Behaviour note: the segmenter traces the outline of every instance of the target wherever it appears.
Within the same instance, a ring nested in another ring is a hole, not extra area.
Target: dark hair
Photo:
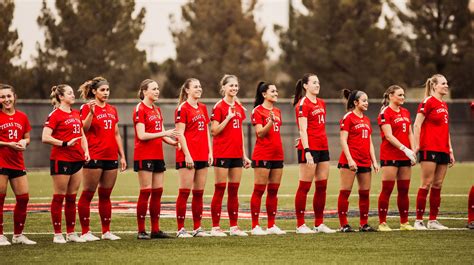
[[[270,86],[274,85],[274,84],[263,82],[265,81],[262,81],[258,83],[255,97],[254,106],[255,107],[263,103],[264,101],[263,93],[267,91],[270,87]]]
[[[295,91],[293,103],[293,105],[294,107],[303,96],[304,84],[308,84],[309,78],[312,76],[316,76],[315,74],[311,73],[308,73],[304,74],[303,78],[298,80],[295,87]]]
[[[95,98],[95,96],[92,91],[93,90],[97,90],[100,86],[109,84],[107,80],[105,78],[98,76],[100,77],[95,77],[91,80],[89,80],[85,82],[79,87],[78,92],[81,92],[80,96],[84,99],[91,99]]]
[[[401,89],[403,90],[403,88],[397,85],[391,85],[390,88],[389,86],[385,92],[384,91],[382,103],[382,108],[383,108],[389,105],[390,101],[389,102],[389,97],[390,95],[395,93],[396,90]]]
[[[354,101],[358,101],[361,96],[366,93],[363,91],[357,90],[343,89],[342,92],[343,97],[346,101],[346,109],[347,111],[352,110],[355,108],[355,104]]]
[[[188,87],[189,88],[190,83],[194,81],[198,81],[199,83],[199,80],[195,78],[190,78],[186,79],[182,86],[181,85],[179,97],[178,104],[179,105],[183,102],[187,100],[187,92],[185,91]]]
[[[431,95],[431,94],[434,90],[434,84],[435,86],[438,82],[438,79],[444,77],[443,75],[439,74],[434,74],[432,77],[428,78],[424,86],[425,88],[425,97],[427,97]]]
[[[146,79],[142,81],[139,87],[138,93],[138,97],[142,100],[144,99],[144,91],[148,89],[148,85],[151,83],[156,82],[157,84],[157,82],[151,79]]]
[[[50,96],[52,105],[58,107],[58,106],[60,103],[60,96],[64,96],[65,90],[65,88],[69,86],[70,85],[64,84],[61,84],[54,86],[51,88],[51,92]]]
[[[6,84],[1,84],[0,82],[0,90],[7,89],[11,90],[13,92],[14,96],[14,104],[16,104],[16,100],[17,98],[15,90],[13,86]],[[0,109],[2,109],[2,105],[0,103]]]

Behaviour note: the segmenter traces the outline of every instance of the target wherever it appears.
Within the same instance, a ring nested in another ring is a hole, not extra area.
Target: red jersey
[[[348,132],[347,144],[348,144],[350,154],[355,162],[359,167],[370,167],[372,163],[371,164],[370,149],[370,137],[372,130],[369,118],[367,116],[359,117],[351,111],[349,112],[341,119],[340,124],[341,131],[343,130]],[[348,161],[343,151],[341,154],[339,161],[340,164],[348,164]]]
[[[409,130],[411,122],[410,118],[410,114],[408,110],[404,108],[400,108],[399,112],[394,111],[391,107],[387,106],[382,109],[378,117],[378,123],[380,127],[383,125],[390,125],[392,131],[392,135],[401,143],[407,147],[411,148],[409,137]],[[408,160],[409,158],[399,149],[394,146],[386,139],[382,130],[381,129],[381,133],[382,141],[380,151],[380,160]]]
[[[163,131],[163,119],[161,111],[159,107],[153,105],[151,108],[147,106],[142,102],[137,104],[137,105],[133,114],[133,118],[135,134],[134,161],[145,160],[164,160],[162,142],[162,137],[149,140],[140,140],[137,135],[137,129],[136,127],[138,123],[144,124],[146,133],[158,133]]]
[[[117,111],[114,107],[106,103],[104,107],[94,106],[94,114],[89,129],[85,134],[87,138],[90,156],[91,159],[96,160],[117,160],[118,156],[118,146],[115,137],[115,131],[116,125],[119,121]],[[80,111],[81,119],[84,120],[90,112],[90,108],[88,104],[81,105]]]
[[[299,122],[298,118],[302,117],[307,118],[307,131],[309,148],[312,150],[328,150],[328,144],[325,125],[326,115],[326,107],[325,102],[321,99],[316,99],[316,103],[311,102],[307,97],[302,97],[298,103],[295,108],[296,118],[296,122],[299,129]],[[297,148],[301,150],[304,149],[300,138],[298,142]]]
[[[13,115],[9,115],[0,110],[0,141],[7,142],[18,142],[24,138],[24,134],[29,132],[31,128],[29,121],[26,115],[22,112],[15,110],[15,113]],[[23,155],[23,151],[17,151],[7,146],[0,146],[0,168],[5,168],[17,170],[25,170]]]
[[[425,98],[418,108],[418,113],[424,113],[425,119],[421,126],[420,143],[419,149],[425,151],[432,151],[449,153],[449,116],[447,104],[444,102],[439,100],[432,96]]]
[[[79,112],[71,109],[71,112],[65,112],[57,107],[49,115],[44,125],[44,126],[52,129],[52,137],[61,141],[69,141],[75,138],[82,136],[82,123]],[[84,161],[84,151],[81,144],[80,138],[75,145],[63,147],[61,146],[52,146],[50,159],[71,162]]]
[[[193,160],[194,161],[208,161],[209,155],[208,130],[209,118],[206,106],[199,102],[197,108],[195,108],[185,101],[175,110],[175,123],[184,123],[185,125],[184,136],[186,140],[188,149]],[[176,162],[179,163],[185,161],[185,156],[183,150],[176,150]]]
[[[235,112],[235,116],[230,120],[226,126],[218,135],[213,137],[213,154],[215,158],[243,158],[243,145],[242,126],[242,122],[246,117],[245,110],[242,105],[235,102],[232,112]],[[226,117],[231,106],[224,100],[220,100],[215,105],[212,111],[211,120],[220,123],[225,120]]]
[[[256,137],[256,141],[252,156],[252,160],[274,160],[279,161],[284,159],[280,130],[282,123],[281,113],[279,109],[275,107],[271,110],[264,108],[262,104],[253,109],[252,114],[252,123],[254,126],[258,124],[265,126],[271,119],[270,115],[270,111],[273,111],[275,117],[275,121],[272,128],[271,127],[264,137]]]

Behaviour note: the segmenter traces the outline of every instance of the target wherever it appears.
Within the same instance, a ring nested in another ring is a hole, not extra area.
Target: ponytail
[[[343,97],[346,101],[346,110],[349,111],[354,109],[355,107],[355,103],[353,102],[358,101],[358,100],[365,92],[358,90],[343,89],[342,92]]]
[[[187,79],[186,79],[182,86],[181,85],[180,92],[178,101],[178,105],[180,105],[182,103],[187,100],[188,95],[186,91],[187,88],[189,88],[190,83],[194,81],[199,81],[198,79],[194,78],[189,78]]]
[[[295,91],[293,103],[293,105],[294,107],[303,96],[303,90],[307,91],[306,90],[304,87],[304,84],[308,84],[310,76],[316,76],[315,74],[311,73],[308,73],[304,74],[303,78],[298,80],[295,87]]]
[[[381,109],[382,109],[390,104],[390,100],[389,96],[395,93],[396,90],[401,89],[403,90],[403,88],[397,85],[391,85],[391,86],[387,88],[383,95],[382,105]]]
[[[85,82],[79,87],[78,92],[80,92],[80,97],[86,100],[89,99],[94,99],[95,97],[94,93],[91,91],[96,90],[101,86],[104,85],[109,85],[108,81],[104,78],[99,76]]]
[[[425,97],[429,97],[434,90],[434,84],[435,86],[438,82],[438,78],[444,77],[443,75],[439,74],[434,74],[432,77],[428,78],[424,85],[425,89]]]
[[[65,88],[69,86],[70,85],[65,84],[62,84],[51,87],[51,91],[50,97],[51,99],[51,104],[56,107],[58,107],[61,101],[60,98],[60,96],[64,96],[65,90]]]

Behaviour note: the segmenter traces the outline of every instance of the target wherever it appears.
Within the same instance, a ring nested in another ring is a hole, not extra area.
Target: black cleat
[[[472,221],[465,226],[469,229],[474,229],[474,221]]]
[[[137,239],[140,240],[148,240],[150,239],[150,235],[148,233],[144,232],[139,232],[137,236]]]
[[[346,225],[340,228],[340,232],[347,233],[351,232],[355,232],[355,230],[353,230],[353,228],[348,224],[346,224]]]
[[[363,225],[365,226],[359,227],[359,232],[376,232],[376,230],[369,225],[367,224]]]
[[[164,232],[160,230],[161,231],[155,232],[157,233],[152,232],[150,235],[150,238],[153,239],[158,239],[171,238],[171,236],[170,236]]]

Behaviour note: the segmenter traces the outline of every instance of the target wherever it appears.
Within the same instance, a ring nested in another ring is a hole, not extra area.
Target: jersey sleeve
[[[187,119],[186,110],[185,108],[177,108],[175,112],[175,123],[187,123]]]
[[[304,117],[307,118],[308,116],[308,108],[306,104],[303,103],[305,102],[299,102],[297,106],[298,110],[297,112],[298,114],[298,118]]]
[[[26,133],[30,132],[32,128],[31,129],[31,125],[27,116],[25,114],[24,117],[24,124],[25,128],[24,132]]]
[[[223,117],[221,109],[220,104],[219,104],[217,105],[212,109],[211,120],[214,121],[218,121],[219,123],[222,122],[222,115]]]
[[[201,107],[203,113],[205,117],[205,121],[207,125],[208,124],[210,123],[210,119],[208,113],[207,108],[205,104],[202,104]]]
[[[143,108],[140,107],[140,105],[138,105],[134,113],[134,124],[141,123],[145,124],[145,113],[143,109]]]
[[[44,127],[48,127],[54,130],[56,127],[58,122],[54,111],[48,116],[48,117],[44,124]]]
[[[425,115],[425,116],[430,112],[432,108],[431,101],[428,99],[426,99],[422,102],[421,102],[418,108],[417,113],[421,113]]]
[[[345,130],[343,131],[348,131],[348,133],[351,127],[351,119],[347,116],[345,116],[342,120],[341,118],[340,125],[340,129],[341,131]]]
[[[252,118],[251,116],[252,121],[252,125],[254,125],[254,126],[258,124],[261,124],[263,126],[265,125],[264,122],[263,116],[261,114],[258,110],[254,109],[254,111],[252,113]]]
[[[90,111],[89,105],[87,104],[83,104],[80,108],[80,116],[81,120],[82,120],[86,118]]]
[[[118,123],[119,121],[119,117],[117,109],[114,107],[112,107],[112,108],[114,112],[114,114],[116,118],[116,122]]]
[[[389,124],[390,126],[390,121],[389,117],[388,117],[386,112],[382,111],[378,116],[377,121],[379,126],[386,125],[384,124]]]

